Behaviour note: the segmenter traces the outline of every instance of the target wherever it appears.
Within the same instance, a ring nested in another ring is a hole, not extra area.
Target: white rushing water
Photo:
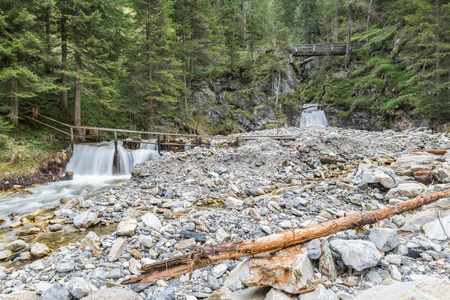
[[[60,204],[60,199],[65,198],[69,199],[76,198],[83,198],[97,194],[121,181],[127,181],[130,177],[130,173],[134,165],[146,161],[160,157],[154,144],[141,143],[140,149],[134,150],[130,150],[124,149],[121,143],[118,146],[119,174],[114,174],[114,144],[109,142],[92,145],[75,145],[73,155],[65,169],[74,172],[73,180],[48,183],[37,187],[26,189],[24,193],[17,193],[0,196],[0,218],[4,218],[11,213],[16,213],[20,214],[43,208],[50,208]]]
[[[320,126],[327,126],[328,124],[326,116],[324,111],[319,109],[317,106],[319,104],[312,103],[308,103],[310,104],[304,104],[300,122],[300,126],[301,128],[305,127]]]

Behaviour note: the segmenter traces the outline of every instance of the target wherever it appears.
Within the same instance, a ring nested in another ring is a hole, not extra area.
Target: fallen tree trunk
[[[345,160],[334,157],[326,156],[318,156],[318,160],[319,159],[321,163],[326,164],[343,163],[347,162]]]
[[[306,59],[305,59],[297,64],[299,65],[297,66],[302,66],[302,65],[314,60],[315,57],[310,57]]]
[[[192,272],[197,269],[231,259],[256,255],[261,253],[279,250],[298,244],[346,230],[376,223],[381,220],[397,214],[416,209],[442,198],[450,197],[450,190],[447,190],[417,197],[399,204],[370,212],[356,213],[346,216],[314,226],[308,228],[287,230],[280,233],[271,235],[264,237],[236,242],[221,244],[206,248],[199,248],[190,254],[178,256],[165,260],[151,264],[144,265],[141,269],[142,274],[125,280],[122,284],[144,283],[153,282],[162,279],[166,279]]]
[[[440,149],[415,149],[411,151],[414,152],[424,152],[431,153],[437,155],[443,155],[450,149],[448,148],[444,148]]]

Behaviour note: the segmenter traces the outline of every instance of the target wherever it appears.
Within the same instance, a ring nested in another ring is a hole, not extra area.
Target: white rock
[[[404,183],[400,184],[395,188],[390,189],[386,195],[385,198],[387,199],[399,197],[409,197],[409,198],[418,196],[422,193],[426,191],[428,189],[423,184],[415,183]]]
[[[285,293],[272,288],[269,292],[264,299],[265,300],[289,300],[294,299]]]
[[[423,226],[423,230],[426,236],[431,239],[440,240],[447,240],[448,236],[446,235],[450,235],[450,216],[448,216],[439,220],[439,219],[428,223]],[[444,231],[443,227],[444,229],[445,227],[445,233]]]
[[[142,245],[148,248],[151,248],[153,244],[153,239],[151,237],[144,235],[140,235],[138,239],[138,242]]]
[[[391,250],[395,248],[400,244],[399,237],[397,231],[393,229],[381,228],[375,228],[370,232],[369,236],[369,240],[381,251],[386,252]]]
[[[436,157],[432,154],[424,152],[419,152],[417,153],[405,154],[398,157],[396,162],[392,163],[391,167],[398,176],[404,175],[411,176],[414,172],[422,169],[426,169],[431,170],[433,166],[434,161]]]
[[[33,257],[35,257],[39,258],[45,256],[50,253],[50,249],[44,244],[36,242],[31,245],[31,249],[30,251]]]
[[[231,197],[228,197],[226,200],[226,201],[225,205],[230,208],[242,208],[244,203],[244,201]]]
[[[33,289],[36,293],[40,295],[44,293],[46,290],[50,289],[53,285],[47,282],[41,281],[40,282],[33,284]]]
[[[122,238],[118,238],[118,239],[114,241],[113,245],[111,247],[110,252],[108,256],[109,261],[113,262],[119,259],[121,256],[125,248],[125,240]]]
[[[214,277],[218,278],[224,274],[227,270],[227,268],[228,268],[226,264],[219,264],[214,267],[212,273]]]
[[[367,241],[357,240],[348,240],[332,239],[330,242],[331,248],[339,253],[345,265],[353,268],[357,271],[361,271],[367,268],[375,266],[381,258],[381,255],[373,243]]]
[[[73,222],[74,222],[74,226],[78,228],[87,228],[98,223],[98,214],[97,212],[93,212],[88,210],[88,211],[83,212],[75,216]]]
[[[432,277],[423,276],[420,280],[405,282],[396,282],[390,285],[379,285],[363,291],[358,294],[356,298],[358,300],[376,299],[387,300],[408,300],[412,299],[417,300],[431,300],[448,299],[448,295],[450,295],[450,281],[447,279],[440,279]]]
[[[219,243],[221,243],[223,242],[230,237],[230,234],[229,234],[221,227],[220,226],[216,232],[216,238]]]
[[[83,297],[84,297],[90,293],[89,283],[83,278],[79,277],[74,277],[69,281],[68,286],[69,291],[74,297],[79,299]]]
[[[132,291],[118,288],[106,288],[99,290],[99,291],[84,298],[82,299],[85,300],[142,300],[142,297],[141,297],[136,293]]]
[[[120,222],[117,228],[116,233],[117,235],[122,236],[130,236],[134,235],[135,230],[137,226],[137,221],[134,219],[128,219],[130,220],[125,220]]]
[[[299,298],[299,300],[339,300],[335,293],[334,292],[330,290],[325,288],[322,284],[318,284],[313,292],[302,294]]]
[[[158,231],[159,231],[162,226],[161,222],[157,216],[152,213],[148,213],[141,217],[142,222],[143,222],[146,226]]]
[[[42,261],[43,260],[37,260],[35,261],[29,265],[32,270],[39,271],[43,270],[45,267]]]

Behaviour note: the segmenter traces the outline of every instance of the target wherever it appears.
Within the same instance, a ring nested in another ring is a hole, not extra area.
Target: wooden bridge
[[[300,45],[294,45],[292,48],[292,54],[295,56],[316,56],[339,55],[345,55],[346,51],[346,44],[304,44]]]

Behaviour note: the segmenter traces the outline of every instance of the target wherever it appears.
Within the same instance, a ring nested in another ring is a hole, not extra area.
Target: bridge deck
[[[346,49],[346,44],[306,44],[302,45],[296,45],[292,47],[292,54],[295,56],[315,56],[338,55],[345,55]]]

